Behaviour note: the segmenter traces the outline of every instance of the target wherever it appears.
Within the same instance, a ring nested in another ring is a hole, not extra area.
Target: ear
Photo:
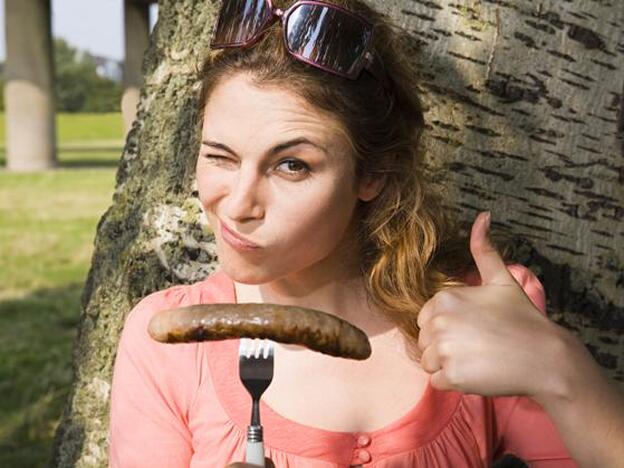
[[[359,183],[358,190],[358,198],[365,202],[371,201],[377,197],[384,187],[386,182],[386,176],[372,173],[365,173],[362,177]]]

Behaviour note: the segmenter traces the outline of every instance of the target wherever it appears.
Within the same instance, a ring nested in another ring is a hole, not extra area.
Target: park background
[[[52,5],[52,26],[54,38],[54,63],[56,74],[56,126],[58,167],[52,170],[32,172],[11,172],[6,170],[4,92],[0,93],[0,396],[0,467],[22,467],[48,466],[52,441],[68,394],[72,376],[71,361],[80,312],[80,297],[91,260],[97,222],[111,203],[116,171],[124,145],[125,131],[120,109],[124,47],[123,0],[88,2],[81,0],[53,0]],[[0,86],[4,88],[5,33],[4,29],[5,1],[0,0]],[[152,27],[157,17],[157,8],[154,4],[149,12]]]

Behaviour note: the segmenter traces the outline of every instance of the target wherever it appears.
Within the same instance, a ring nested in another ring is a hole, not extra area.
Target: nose
[[[226,201],[224,208],[224,214],[230,219],[234,221],[241,221],[257,219],[261,219],[264,215],[264,209],[261,203],[260,197],[261,181],[258,175],[251,170],[244,172],[241,170],[233,180]]]

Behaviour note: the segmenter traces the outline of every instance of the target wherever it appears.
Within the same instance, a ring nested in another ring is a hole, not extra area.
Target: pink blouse
[[[245,436],[251,410],[251,400],[238,377],[238,340],[171,345],[154,342],[147,333],[147,325],[154,313],[160,310],[201,303],[236,303],[234,282],[220,270],[201,282],[173,287],[147,296],[129,314],[120,341],[113,376],[110,430],[110,467],[137,467],[166,468],[189,467],[222,468],[245,457]],[[542,408],[527,397],[488,397],[436,390],[429,384],[419,402],[402,417],[380,429],[366,433],[335,432],[302,425],[279,414],[261,400],[261,416],[264,429],[265,451],[278,468],[324,468],[360,465],[366,468],[388,468],[421,467],[433,468],[486,467],[503,453],[513,453],[526,461],[531,467],[558,468],[576,467],[559,438],[555,428]],[[545,299],[542,285],[530,270],[518,264],[507,266],[537,307],[545,314]],[[479,275],[475,273],[467,279],[470,284],[479,285]]]

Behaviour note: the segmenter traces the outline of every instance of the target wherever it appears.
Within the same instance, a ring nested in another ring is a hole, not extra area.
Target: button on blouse
[[[364,449],[361,449],[356,452],[357,453],[357,457],[362,463],[366,463],[371,461],[371,453]]]
[[[360,434],[357,439],[357,443],[359,447],[366,447],[371,444],[371,439],[369,435],[367,434]]]

